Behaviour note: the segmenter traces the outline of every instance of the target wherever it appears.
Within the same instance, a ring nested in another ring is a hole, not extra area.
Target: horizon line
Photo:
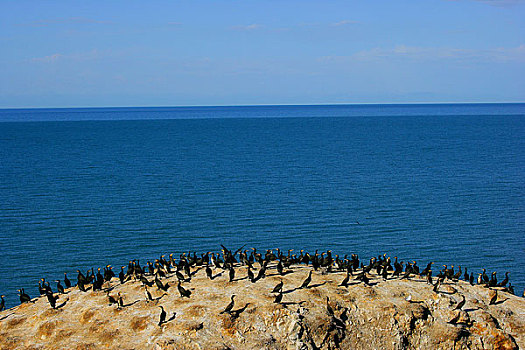
[[[187,108],[210,107],[254,107],[277,106],[336,106],[340,105],[355,106],[378,105],[443,105],[488,104],[524,104],[525,101],[507,101],[475,102],[471,101],[457,102],[448,102],[443,101],[439,102],[376,102],[354,103],[320,103],[300,104],[296,103],[282,104],[238,104],[232,105],[228,104],[220,105],[159,105],[115,106],[95,106],[57,107],[0,107],[0,110],[22,110],[45,109],[94,109],[117,108]]]

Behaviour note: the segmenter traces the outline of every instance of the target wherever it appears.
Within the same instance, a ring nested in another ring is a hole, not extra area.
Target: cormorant
[[[213,279],[212,272],[211,268],[208,266],[207,265],[205,269],[206,275],[211,281]]]
[[[256,281],[252,270],[251,270],[250,266],[248,266],[247,273],[248,277],[253,284]]]
[[[499,284],[496,285],[499,287],[505,287],[509,280],[509,276],[508,278],[509,272],[506,272],[505,275],[504,281],[503,279]]]
[[[5,308],[5,301],[4,299],[5,295],[1,295],[0,298],[0,312],[4,310]]]
[[[350,273],[348,271],[345,277],[342,282],[341,282],[339,286],[347,287],[348,286],[348,282],[350,277]]]
[[[465,304],[466,300],[464,295],[462,295],[462,300],[455,306],[454,310],[461,310],[461,309]]]
[[[150,292],[148,291],[147,286],[144,285],[145,291],[146,300],[147,302],[152,301],[153,301],[153,299]]]
[[[235,271],[232,265],[231,267],[230,265],[229,270],[229,282],[232,282],[234,279],[235,275]]]
[[[245,311],[248,305],[250,305],[250,303],[246,303],[245,306],[240,309],[236,310],[233,310],[229,312],[230,315],[233,320],[239,317],[241,313]]]
[[[428,284],[433,285],[432,276],[432,271],[430,268],[426,273],[426,280]]]
[[[59,297],[58,295],[55,297],[52,292],[46,292],[46,296],[51,307],[54,309],[56,308],[56,301]]]
[[[119,309],[123,307],[124,307],[123,299],[120,292],[118,292],[118,305]]]
[[[327,311],[330,316],[335,316],[334,311],[329,302],[329,298],[327,295],[326,300],[326,305]]]
[[[277,270],[280,275],[283,275],[283,265],[280,260],[277,265]]]
[[[125,277],[124,268],[126,267],[122,266],[121,267],[121,271],[119,273],[119,279],[121,284],[124,284],[125,282]]]
[[[307,288],[309,284],[311,281],[312,270],[310,270],[308,277],[304,280],[300,288],[302,289],[303,288]]]
[[[71,281],[68,279],[67,274],[68,273],[64,273],[64,283],[66,287],[67,288],[71,288]]]
[[[159,306],[160,309],[161,307],[161,312],[159,321],[158,326],[160,326],[165,322],[166,318],[166,313],[163,307],[164,306]]]
[[[281,303],[283,296],[283,295],[282,291],[279,291],[279,292],[275,298],[274,303]]]
[[[282,291],[283,283],[282,279],[273,289],[271,293],[277,293],[281,291]]]
[[[234,306],[234,297],[237,295],[232,295],[231,297],[231,301],[221,313],[220,311],[220,314],[229,313],[230,313]]]
[[[192,291],[184,289],[181,285],[181,282],[179,281],[177,286],[178,288],[179,294],[180,292],[181,297],[186,297],[190,298],[191,292]]]
[[[29,295],[25,293],[25,292],[24,288],[18,290],[20,299],[20,303],[31,302],[31,299]]]
[[[114,297],[109,294],[109,290],[107,293],[108,300],[110,307],[113,304],[118,304],[118,300]]]
[[[60,280],[56,280],[55,282],[57,282],[57,289],[60,294],[65,294],[65,291],[63,286],[61,285]]]
[[[497,290],[494,290],[494,293],[489,302],[489,305],[492,305],[496,303],[498,297]]]

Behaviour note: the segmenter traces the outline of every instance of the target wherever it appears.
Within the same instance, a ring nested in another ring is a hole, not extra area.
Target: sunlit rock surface
[[[298,289],[312,267],[294,266],[283,276],[279,276],[271,263],[265,278],[253,283],[246,279],[246,267],[236,268],[235,281],[229,282],[228,273],[214,268],[214,280],[207,279],[202,267],[183,287],[192,291],[191,298],[181,298],[177,288],[175,275],[163,280],[171,285],[166,295],[155,287],[149,289],[155,301],[146,302],[144,289],[139,281],[128,281],[122,286],[115,277],[111,282],[110,295],[115,296],[120,292],[126,305],[120,309],[115,305],[109,306],[106,291],[81,292],[75,287],[57,300],[58,309],[52,309],[44,297],[0,313],[0,349],[310,349],[512,349],[525,348],[525,299],[500,291],[495,305],[488,305],[494,291],[481,286],[472,286],[465,282],[447,282],[435,293],[430,285],[420,278],[384,280],[372,272],[369,286],[351,279],[347,288],[338,286],[345,276],[343,272],[330,273],[320,270],[313,272],[312,280],[308,288]],[[284,281],[282,304],[274,303],[275,294],[269,293],[280,280]],[[234,293],[236,296],[232,314],[222,313]],[[168,322],[158,326],[161,305],[166,309]],[[454,310],[462,295],[467,299],[461,310]],[[330,315],[327,306],[327,295],[335,316]],[[235,317],[235,311],[247,305],[246,309]]]

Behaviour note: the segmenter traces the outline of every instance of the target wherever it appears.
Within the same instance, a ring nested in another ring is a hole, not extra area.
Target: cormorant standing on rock
[[[24,288],[18,290],[20,299],[20,303],[31,302],[31,299],[29,295],[25,293],[25,292]]]
[[[124,284],[125,282],[125,277],[124,268],[126,267],[122,266],[121,267],[121,271],[119,273],[119,279],[121,284]]]
[[[462,295],[462,300],[455,306],[454,310],[461,310],[462,308],[465,304],[466,300],[464,295]]]
[[[432,276],[432,270],[429,269],[426,273],[426,280],[428,284],[433,285]]]
[[[159,306],[160,309],[161,307],[161,312],[159,321],[158,326],[160,326],[165,322],[166,318],[166,313],[163,307],[164,306]]]
[[[326,303],[327,311],[330,316],[334,316],[335,315],[334,311],[329,302],[329,298],[327,295],[326,299]]]
[[[312,270],[310,270],[308,277],[304,280],[300,288],[302,289],[303,288],[307,288],[309,284],[311,281]]]
[[[247,273],[248,277],[253,284],[255,282],[255,278],[253,272],[250,267],[251,266],[248,266]]]
[[[118,300],[114,297],[109,294],[109,290],[107,293],[108,300],[110,307],[113,304],[118,304]]]
[[[221,313],[220,311],[220,314],[229,313],[230,313],[234,306],[234,297],[237,295],[232,295],[231,297],[231,301]]]
[[[190,298],[191,292],[192,291],[184,289],[181,285],[181,283],[179,280],[178,285],[178,290],[181,296],[182,297],[186,297]]]
[[[153,299],[150,292],[148,290],[146,285],[144,285],[146,298],[146,302],[153,301]]]
[[[504,286],[508,283],[509,279],[508,274],[509,276],[509,272],[506,272],[505,275],[504,281],[503,279],[499,284],[496,285],[499,287],[506,287]]]
[[[232,265],[231,267],[230,265],[229,270],[229,282],[232,282],[234,279],[235,275],[235,271]]]
[[[494,305],[496,303],[498,296],[497,290],[494,290],[494,293],[489,302],[489,305]]]
[[[68,279],[67,274],[68,273],[64,273],[64,283],[66,287],[67,288],[71,288],[71,281]]]
[[[65,294],[65,291],[63,286],[61,285],[60,280],[56,280],[55,282],[57,282],[57,289],[60,294]]]
[[[51,307],[54,309],[56,308],[56,301],[59,297],[58,295],[55,297],[52,292],[48,292],[47,291],[46,296]]]
[[[5,308],[5,301],[4,299],[5,295],[1,295],[0,298],[0,312],[4,310]]]
[[[345,277],[339,286],[347,287],[348,286],[348,282],[350,277],[350,273],[348,271]]]
[[[278,303],[277,304],[281,303],[283,296],[283,295],[282,291],[279,291],[279,292],[275,298],[274,303]]]
[[[120,292],[118,294],[118,305],[119,309],[123,307],[124,307],[123,299]]]
[[[210,267],[208,266],[207,265],[205,269],[206,275],[211,281],[213,278],[212,271]]]
[[[283,281],[281,280],[273,289],[271,293],[277,293],[281,291],[283,286]]]

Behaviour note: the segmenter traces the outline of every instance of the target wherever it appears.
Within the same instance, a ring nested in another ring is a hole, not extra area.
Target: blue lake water
[[[38,278],[58,279],[67,271],[74,280],[75,270],[111,264],[118,267],[137,257],[144,262],[166,253],[218,251],[220,242],[229,247],[240,247],[322,250],[331,249],[340,255],[355,253],[366,259],[384,253],[424,265],[431,260],[438,264],[460,265],[478,274],[482,267],[498,272],[500,280],[507,270],[520,296],[525,284],[525,104],[456,105],[286,106],[0,110],[0,189],[0,294],[6,294],[9,306],[17,304],[16,288],[25,287],[31,296],[36,296]]]

